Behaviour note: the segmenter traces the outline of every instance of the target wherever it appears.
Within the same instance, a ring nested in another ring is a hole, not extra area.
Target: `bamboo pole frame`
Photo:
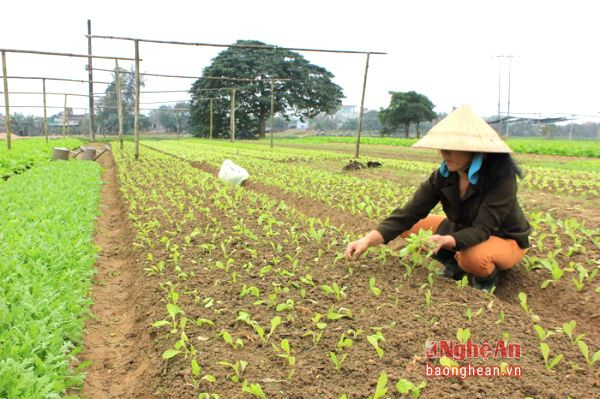
[[[91,38],[115,40],[125,40],[134,41],[137,43],[141,41],[149,43],[167,44],[195,46],[223,47],[228,48],[233,47],[250,48],[270,50],[285,50],[311,52],[342,53],[349,54],[367,54],[367,65],[365,69],[365,75],[363,83],[363,89],[361,99],[359,126],[357,137],[356,150],[355,156],[359,157],[360,138],[362,127],[362,117],[364,106],[364,99],[366,88],[366,82],[369,58],[371,54],[382,55],[388,54],[384,52],[366,51],[336,50],[316,49],[272,46],[264,45],[250,45],[228,44],[205,43],[170,41],[146,39],[116,36],[94,35]],[[234,140],[234,116],[233,101],[232,103],[232,119],[230,123],[231,127],[231,139]],[[234,90],[231,97],[234,97],[235,92]]]
[[[53,52],[33,50],[11,49],[3,49],[0,49],[2,56],[2,71],[4,88],[5,106],[5,111],[6,115],[5,120],[7,140],[7,147],[8,151],[12,148],[11,137],[10,106],[9,100],[8,79],[9,77],[7,71],[6,53],[34,54],[37,55],[62,56],[67,57],[85,58],[92,59],[90,58],[107,59],[119,59],[132,61],[134,59],[122,57],[110,56],[85,55],[70,53]],[[63,132],[67,129],[64,125],[66,115],[63,115]],[[67,95],[65,95],[65,112],[66,110]],[[44,82],[45,87],[45,78],[41,78]],[[15,77],[18,78],[27,78],[25,77]],[[91,79],[87,81],[90,83]]]

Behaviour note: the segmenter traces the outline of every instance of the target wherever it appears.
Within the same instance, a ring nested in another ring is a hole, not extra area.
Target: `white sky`
[[[1,8],[0,47],[87,54],[86,21],[92,19],[92,34],[167,40],[226,43],[241,39],[253,39],[285,47],[383,51],[389,55],[371,56],[365,106],[370,109],[388,106],[390,90],[401,91],[415,90],[428,96],[435,103],[437,112],[449,112],[453,105],[471,104],[483,117],[497,113],[499,60],[494,55],[512,54],[511,113],[570,113],[600,116],[600,96],[599,7],[592,1],[431,1],[312,1],[178,1],[28,1],[4,0]],[[222,48],[174,46],[141,43],[142,72],[197,75]],[[7,54],[8,75],[63,77],[87,79],[84,59],[14,54]],[[345,104],[360,104],[365,55],[302,53],[309,60],[330,70],[346,95]],[[133,43],[98,39],[93,42],[94,54],[133,57]],[[145,90],[188,90],[192,80],[148,78]],[[87,84],[47,82],[47,91],[87,93]],[[41,91],[41,82],[9,80],[9,91]],[[142,102],[187,99],[186,93],[167,95],[143,94]],[[41,96],[10,95],[12,105],[42,104]],[[502,61],[502,112],[506,112],[508,61]],[[87,107],[87,99],[71,97],[68,105]],[[115,64],[108,60],[95,60],[93,66],[110,69]],[[52,96],[48,104],[63,107],[64,97]],[[110,80],[110,73],[94,72],[94,80]],[[42,110],[13,108],[12,112],[41,114]],[[95,92],[102,92],[105,85],[95,85]]]

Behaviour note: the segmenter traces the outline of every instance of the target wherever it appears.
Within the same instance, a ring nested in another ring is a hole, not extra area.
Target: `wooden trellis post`
[[[8,83],[7,74],[6,59],[6,55],[5,51],[2,51],[2,60],[3,80],[4,88],[5,110],[5,123],[6,133],[7,149],[10,150],[11,148],[11,128],[10,115],[9,98]]]
[[[209,118],[210,122],[209,135],[209,139],[213,140],[212,139],[213,131],[213,102],[212,97],[209,101],[209,111],[210,113]]]
[[[361,134],[363,121],[364,99],[365,95],[367,78],[369,63],[370,53],[367,54],[364,77],[360,108],[359,113],[359,121],[356,146],[355,158],[359,158],[359,151]]]
[[[88,85],[89,95],[89,118],[90,140],[95,142],[95,125],[94,108],[94,104],[93,77],[92,52],[91,24],[91,20],[87,19],[88,45],[88,73],[89,81]]]
[[[274,125],[274,81],[272,80],[270,81],[271,91],[271,113],[270,117],[271,135],[271,140],[270,144],[271,150],[273,147]]]
[[[234,87],[231,91],[231,99],[230,120],[230,136],[231,142],[234,142],[235,138],[235,96],[236,90]]]
[[[63,137],[66,137],[67,133],[67,127],[66,129],[67,123],[67,97],[68,97],[65,93],[64,100],[63,121],[63,128],[62,133],[63,131]]]
[[[46,79],[42,79],[43,97],[43,116],[44,114],[43,121],[43,127],[46,143],[48,143],[48,131],[47,112],[46,91]]]
[[[140,98],[140,83],[139,60],[139,41],[135,39],[135,104],[134,127],[135,146],[134,155],[135,160],[139,160],[139,126]]]
[[[118,133],[120,149],[123,150],[123,124],[122,103],[121,85],[120,78],[120,71],[119,69],[118,60],[115,60],[116,88],[117,105],[118,121]]]

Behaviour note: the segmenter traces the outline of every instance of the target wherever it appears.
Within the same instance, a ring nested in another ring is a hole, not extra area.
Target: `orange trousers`
[[[526,249],[520,248],[514,239],[506,239],[494,236],[491,236],[485,241],[455,253],[455,258],[460,268],[466,272],[481,277],[487,277],[497,268],[500,270],[506,270],[511,268],[524,258]],[[416,233],[422,229],[430,229],[435,235],[440,224],[447,217],[436,215],[430,215],[416,223],[408,230],[400,235],[407,238],[411,233]]]

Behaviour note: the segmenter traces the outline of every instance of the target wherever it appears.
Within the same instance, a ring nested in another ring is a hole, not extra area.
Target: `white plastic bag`
[[[250,176],[247,170],[237,165],[229,159],[225,159],[223,163],[218,174],[218,178],[232,184],[239,185]]]

